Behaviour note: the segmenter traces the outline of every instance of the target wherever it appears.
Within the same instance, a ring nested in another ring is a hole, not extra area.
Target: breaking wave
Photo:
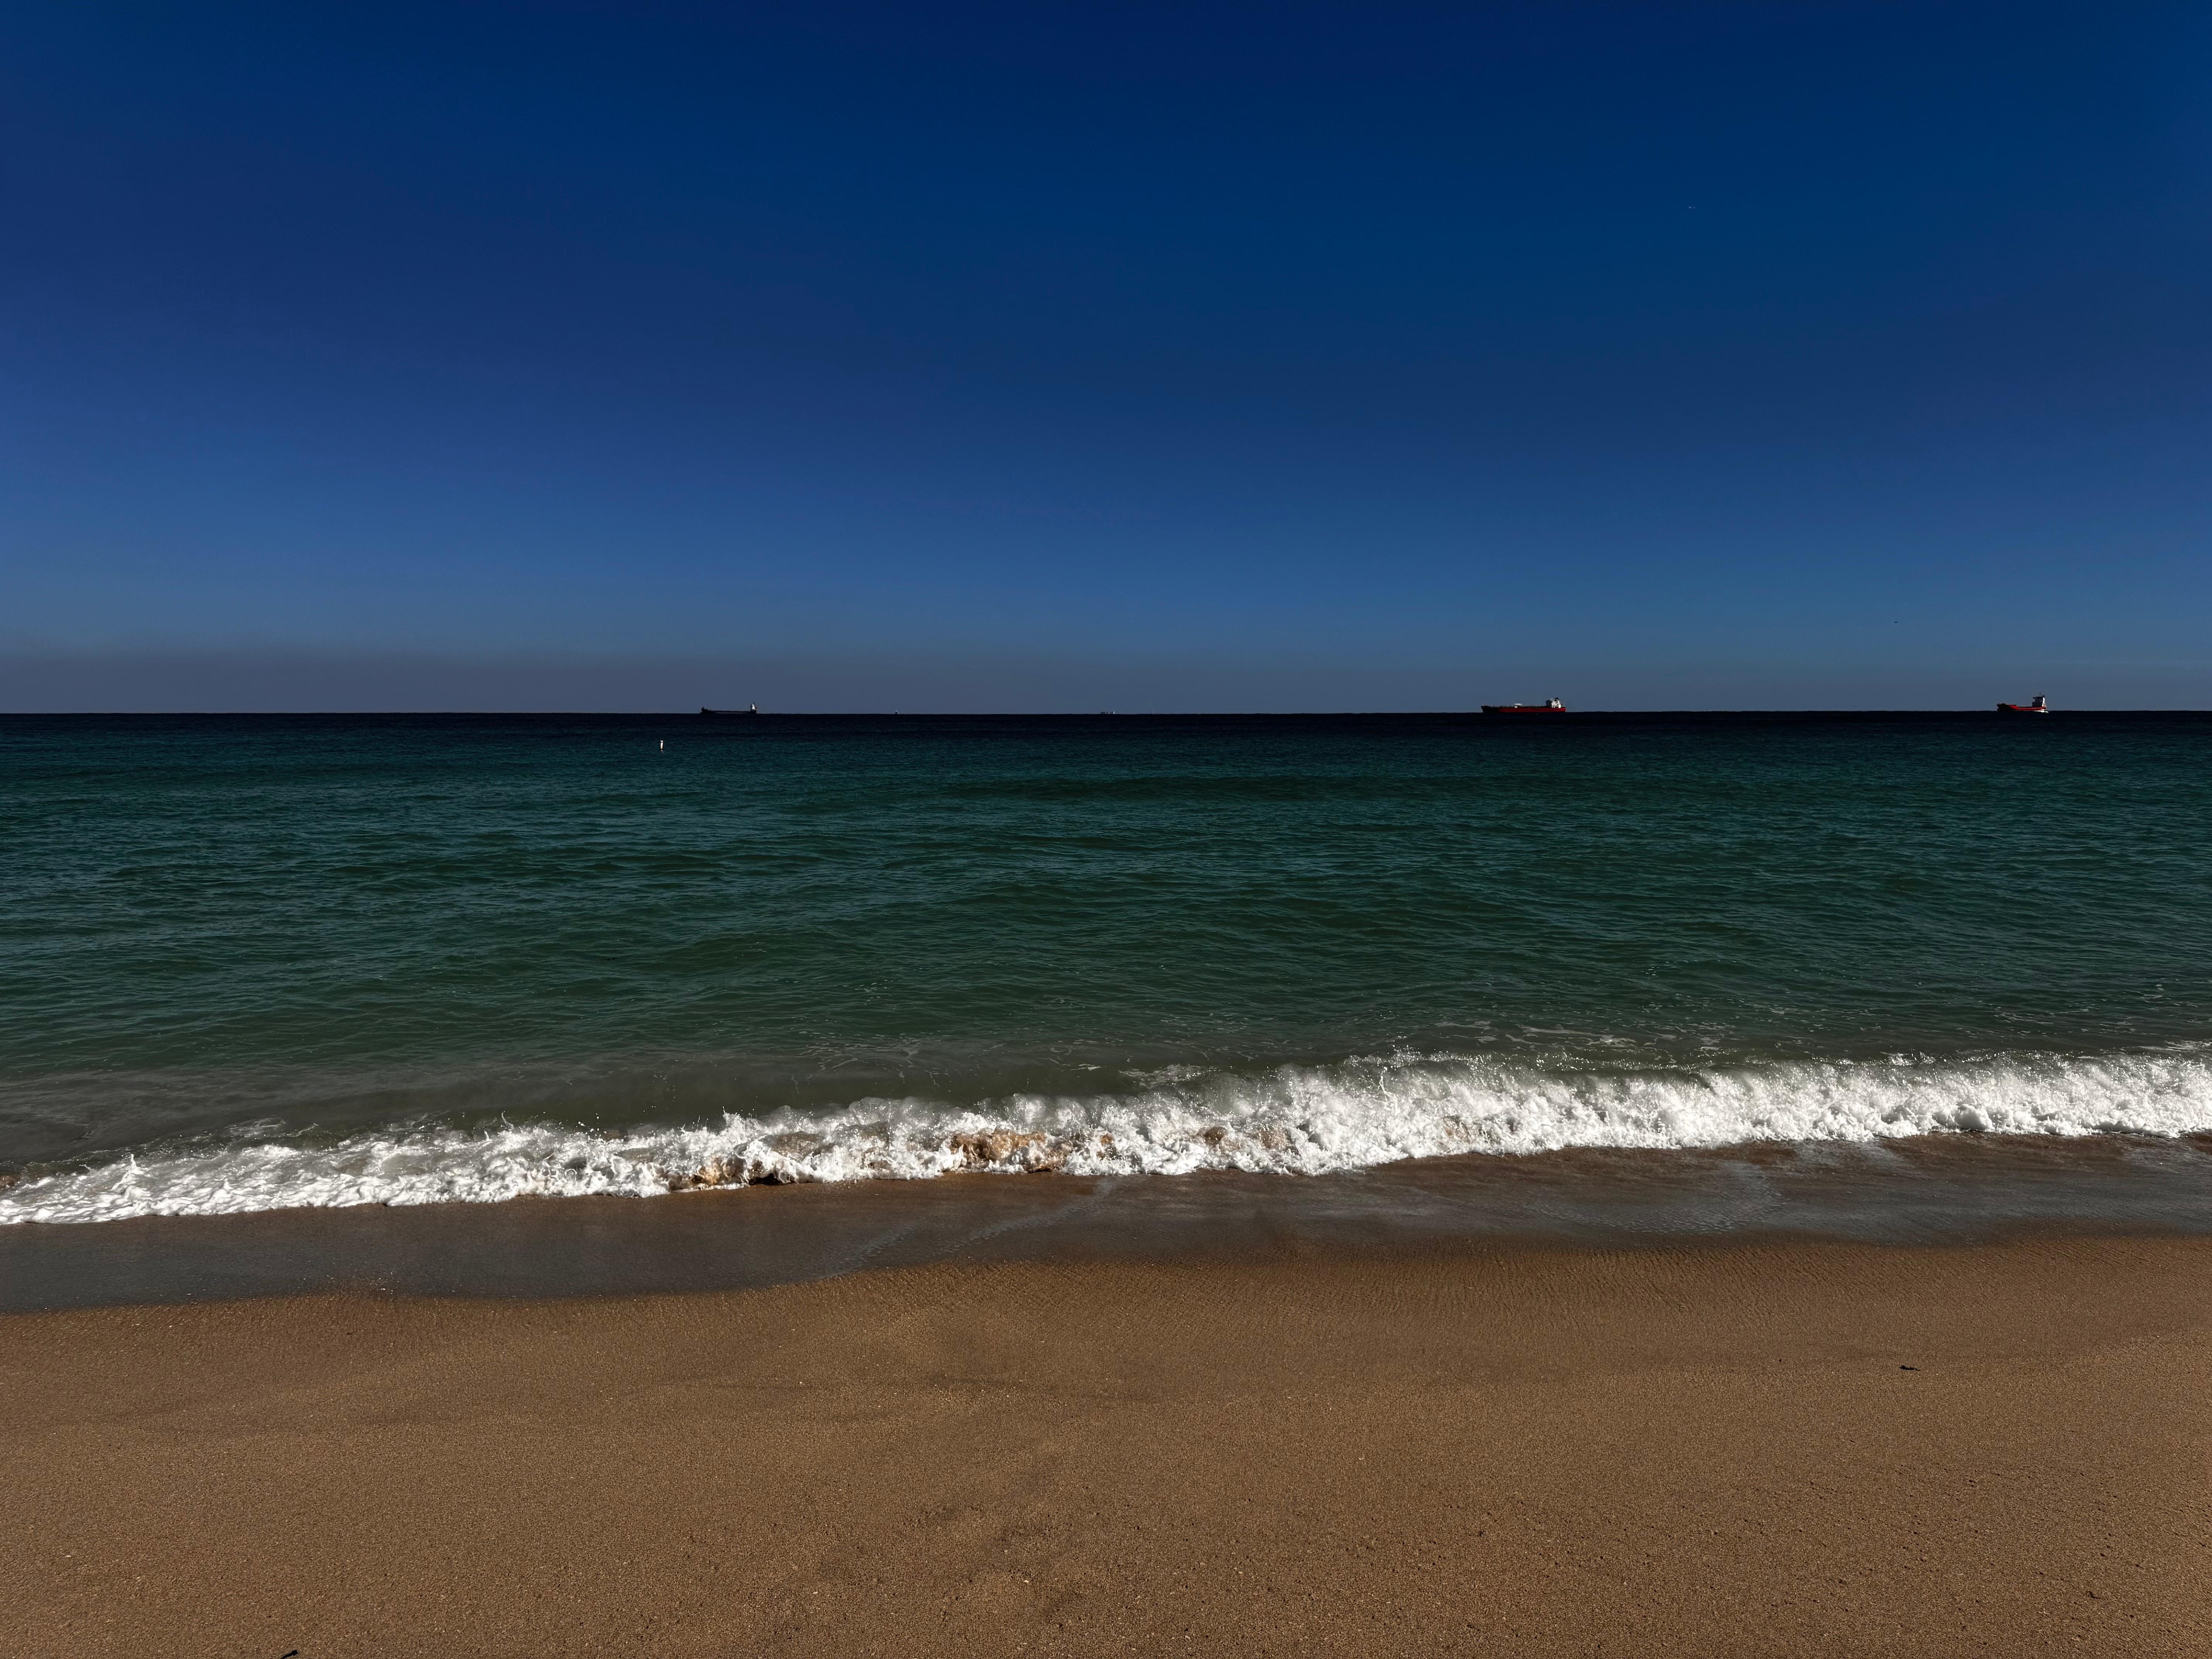
[[[0,1194],[0,1223],[88,1222],[151,1215],[218,1214],[291,1207],[499,1201],[527,1195],[650,1194],[746,1184],[927,1178],[951,1173],[1048,1171],[1088,1176],[1236,1171],[1316,1176],[1410,1158],[1473,1153],[1528,1154],[1567,1148],[1710,1148],[1757,1142],[1862,1141],[1940,1133],[2177,1135],[2212,1132],[2212,1057],[2194,1050],[2086,1057],[2016,1054],[1978,1060],[1792,1062],[1704,1070],[1548,1071],[1468,1057],[1403,1055],[1244,1074],[1182,1068],[1152,1074],[1135,1092],[1082,1096],[1018,1095],[967,1106],[921,1098],[866,1098],[831,1109],[731,1116],[709,1126],[612,1133],[549,1123],[362,1133],[333,1142],[265,1140],[143,1152],[86,1168],[26,1177]]]

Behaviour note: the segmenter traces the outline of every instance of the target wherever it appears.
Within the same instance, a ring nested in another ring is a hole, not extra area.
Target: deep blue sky
[[[1969,705],[2040,691],[2081,707],[2212,703],[2212,23],[2203,5],[1689,4],[676,4],[133,6],[16,0],[0,15],[0,708],[682,707],[708,700],[818,708],[1445,707],[1554,692],[1581,706]]]

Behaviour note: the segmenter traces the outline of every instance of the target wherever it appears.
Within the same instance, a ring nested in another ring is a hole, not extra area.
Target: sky
[[[843,710],[1440,708],[1556,694],[1575,707],[1972,707],[2044,692],[2063,707],[2212,706],[2212,11],[2184,4],[1708,3],[764,3],[113,4],[14,0],[0,14],[0,708],[773,708]]]

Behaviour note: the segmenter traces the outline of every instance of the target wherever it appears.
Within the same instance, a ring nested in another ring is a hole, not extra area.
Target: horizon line
[[[648,719],[962,720],[1479,719],[1519,726],[1597,718],[1770,717],[1812,718],[1991,715],[2011,712],[1990,704],[1918,708],[1599,708],[1491,713],[1480,708],[1424,709],[1190,710],[1034,710],[565,709],[459,708],[427,709],[264,708],[0,710],[0,719]],[[2045,715],[2212,714],[2212,708],[2166,707],[2048,708],[2033,712]]]

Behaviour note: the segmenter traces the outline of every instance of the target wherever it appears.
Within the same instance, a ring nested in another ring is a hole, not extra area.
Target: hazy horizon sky
[[[1579,707],[1968,707],[2043,692],[2066,707],[2212,706],[2212,13],[2180,4],[763,4],[125,5],[25,0],[0,25],[0,708],[689,708],[705,702],[830,709],[1421,708],[1558,694]]]

